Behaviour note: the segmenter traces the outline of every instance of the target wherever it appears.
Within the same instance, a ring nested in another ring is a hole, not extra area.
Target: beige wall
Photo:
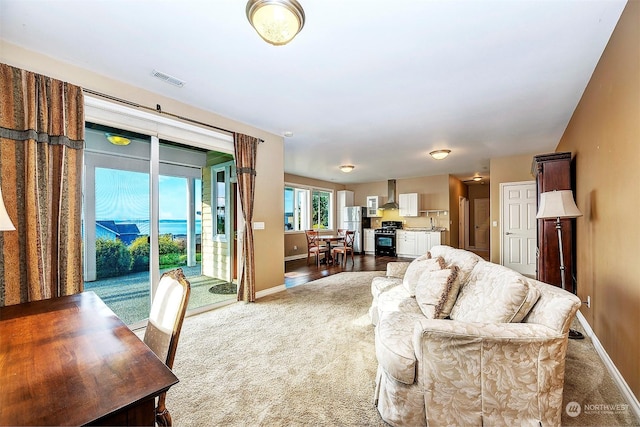
[[[452,247],[459,247],[460,219],[460,199],[463,197],[468,197],[468,187],[458,179],[450,175],[449,178],[449,192],[450,198],[449,202],[450,230],[446,233],[446,237],[445,241]]]
[[[256,288],[259,291],[284,284],[284,259],[282,249],[274,250],[283,247],[282,219],[284,214],[283,201],[284,142],[282,137],[252,127],[179,102],[108,78],[78,67],[66,64],[50,57],[32,52],[0,40],[0,61],[10,65],[56,78],[89,89],[151,107],[160,104],[163,110],[226,129],[260,138],[266,141],[258,146],[254,221],[265,221],[265,230],[255,230]]]
[[[469,223],[469,242],[470,246],[475,246],[475,232],[472,231],[475,230],[475,221],[474,214],[475,204],[476,200],[481,199],[490,199],[490,186],[481,184],[476,184],[472,185],[468,185],[468,190],[469,210],[470,214]],[[486,219],[490,221],[490,218]]]
[[[638,261],[640,194],[640,72],[640,1],[629,1],[574,114],[558,146],[556,151],[571,151],[574,156],[576,179],[575,193],[577,205],[585,216],[577,219],[577,291],[582,300],[591,297],[591,309],[583,305],[581,310],[616,366],[632,389],[636,397],[640,397],[640,266]]]

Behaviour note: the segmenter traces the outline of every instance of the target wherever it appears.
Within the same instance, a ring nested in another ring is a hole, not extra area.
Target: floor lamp
[[[538,219],[556,219],[556,227],[558,238],[558,242],[560,263],[561,285],[563,290],[566,290],[566,284],[564,258],[562,236],[562,228],[561,219],[568,219],[580,217],[582,214],[575,204],[571,190],[555,190],[553,191],[541,193],[540,204],[536,217]],[[580,332],[573,330],[569,330],[569,338],[578,339],[585,338]]]

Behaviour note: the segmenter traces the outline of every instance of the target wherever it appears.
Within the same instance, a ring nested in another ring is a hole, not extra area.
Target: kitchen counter
[[[405,228],[401,230],[408,231],[425,232],[437,232],[446,231],[446,229],[442,227],[436,227],[432,228],[426,227],[408,227],[410,228]]]

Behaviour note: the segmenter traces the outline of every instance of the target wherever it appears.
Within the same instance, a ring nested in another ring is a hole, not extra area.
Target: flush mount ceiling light
[[[343,165],[339,167],[340,170],[345,173],[349,173],[356,167],[352,165]]]
[[[441,149],[443,150],[436,150],[429,153],[433,158],[437,160],[441,160],[445,158],[450,154],[451,150],[445,149]]]
[[[482,180],[482,177],[480,176],[474,176],[472,179],[477,182]]]
[[[105,133],[106,137],[108,141],[114,145],[123,146],[129,145],[131,141],[127,138],[122,136],[109,133]]]
[[[289,42],[300,32],[304,25],[305,21],[305,14],[300,4],[295,0],[249,0],[246,7],[246,14],[249,21],[254,28],[265,41],[273,45],[283,45]]]

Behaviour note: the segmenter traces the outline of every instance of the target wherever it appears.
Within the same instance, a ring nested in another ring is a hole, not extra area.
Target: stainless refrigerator
[[[366,207],[360,206],[353,206],[349,207],[345,207],[344,210],[343,222],[339,228],[343,228],[348,230],[355,231],[354,240],[354,253],[363,253],[363,237],[364,235],[363,230],[366,228],[370,228],[370,218],[366,216]]]

